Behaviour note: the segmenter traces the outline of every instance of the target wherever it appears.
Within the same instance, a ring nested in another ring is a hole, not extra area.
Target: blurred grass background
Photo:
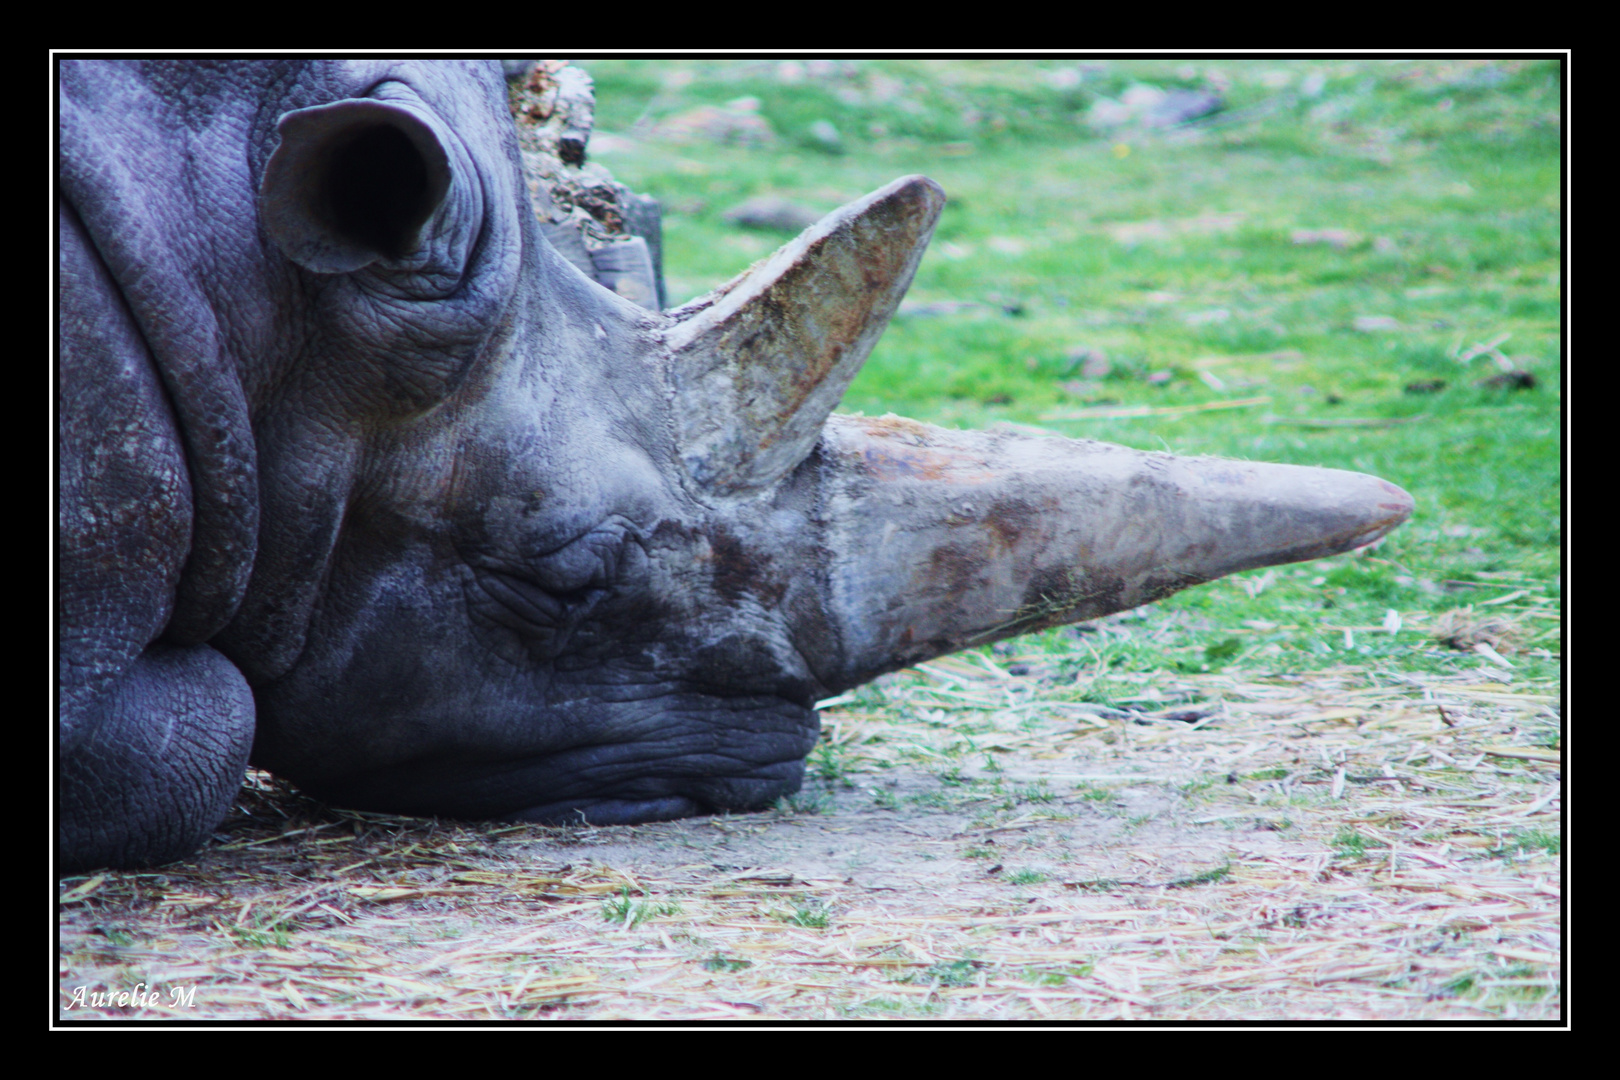
[[[844,401],[844,411],[894,412],[952,427],[1011,422],[1143,448],[1360,469],[1402,484],[1418,501],[1413,519],[1373,551],[1219,581],[1153,605],[1148,633],[1109,641],[1103,662],[1130,669],[1210,670],[1233,664],[1288,669],[1367,660],[1398,671],[1485,668],[1489,678],[1556,678],[1561,644],[1561,66],[1554,60],[773,61],[578,60],[597,82],[597,120],[590,153],[618,179],[664,202],[664,266],[672,306],[709,290],[789,239],[798,227],[747,227],[726,214],[753,197],[775,196],[802,212],[824,212],[910,172],[932,176],[950,199],[905,305]],[[1033,644],[1073,651],[1072,631],[1052,630]],[[1482,640],[1513,668],[1469,651]],[[1489,614],[1496,630],[1469,635]]]

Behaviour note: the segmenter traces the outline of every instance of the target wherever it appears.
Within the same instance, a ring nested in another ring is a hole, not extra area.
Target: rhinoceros
[[[1340,553],[1380,537],[1409,516],[1413,501],[1400,487],[1361,473],[1142,452],[1095,442],[832,414],[913,277],[945,199],[936,183],[909,175],[836,211],[741,276],[675,311],[648,310],[593,282],[545,241],[530,203],[497,62],[174,61],[61,63],[59,188],[58,869],[158,864],[194,853],[222,819],[250,761],[337,805],[418,815],[600,825],[765,808],[798,788],[819,729],[816,701],[937,654],[1132,607],[1237,570]]]

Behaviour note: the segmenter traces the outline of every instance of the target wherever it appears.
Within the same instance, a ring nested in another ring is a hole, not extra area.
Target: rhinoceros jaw
[[[675,314],[678,321],[664,334],[670,351],[677,440],[685,468],[698,483],[721,494],[768,487],[794,468],[814,447],[823,425],[864,362],[910,284],[945,201],[942,189],[923,176],[903,178],[828,215],[745,275]]]

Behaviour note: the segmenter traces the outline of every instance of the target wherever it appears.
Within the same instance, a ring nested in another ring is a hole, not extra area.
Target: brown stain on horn
[[[761,294],[750,328],[752,335],[736,347],[738,369],[744,378],[763,376],[774,384],[775,419],[786,421],[795,416],[814,393],[840,365],[844,355],[872,325],[874,306],[897,279],[912,254],[912,247],[887,241],[885,233],[910,226],[916,212],[900,205],[904,200],[891,197],[845,231],[832,233],[810,245],[797,262]],[[769,446],[784,435],[787,426],[778,423],[760,442]],[[775,360],[783,352],[800,358],[802,363],[790,367]],[[842,253],[828,250],[834,246],[849,249]],[[835,271],[847,267],[855,273]]]
[[[874,479],[883,482],[906,480],[959,484],[967,486],[994,482],[1002,476],[981,457],[933,445],[929,440],[934,430],[921,423],[901,417],[891,415],[880,418],[858,420],[870,441],[858,451],[865,472]]]

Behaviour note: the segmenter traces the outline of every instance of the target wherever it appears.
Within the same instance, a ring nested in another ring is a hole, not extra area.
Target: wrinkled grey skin
[[[59,870],[154,864],[194,852],[224,815],[250,758],[322,798],[356,808],[477,818],[610,824],[764,807],[797,788],[818,730],[815,700],[940,652],[1131,606],[1236,569],[1335,553],[1383,535],[1412,509],[1399,488],[1359,474],[1145,454],[1110,446],[828,416],[910,281],[944,198],[930,181],[910,177],[834,214],[749,275],[674,313],[641,310],[588,280],[546,245],[529,210],[498,63],[383,62],[64,62],[60,73]]]

